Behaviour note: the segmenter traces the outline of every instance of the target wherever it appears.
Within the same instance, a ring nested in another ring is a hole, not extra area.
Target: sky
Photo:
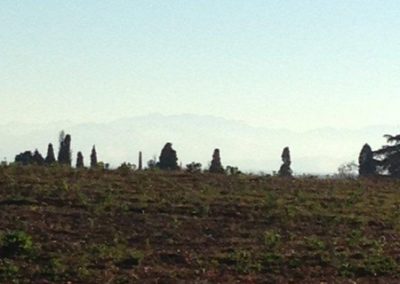
[[[109,0],[65,0],[1,0],[0,5],[0,123],[20,122],[39,123],[68,120],[75,123],[102,122],[155,113],[174,115],[185,113],[214,116],[242,121],[256,127],[282,128],[303,131],[324,127],[353,128],[383,124],[397,124],[400,99],[400,2],[393,0],[334,0],[275,0],[217,0],[188,1],[168,0],[139,0],[135,1]]]

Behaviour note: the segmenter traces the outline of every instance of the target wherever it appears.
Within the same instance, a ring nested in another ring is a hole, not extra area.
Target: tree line
[[[360,152],[358,160],[358,171],[360,177],[387,176],[400,178],[400,135],[383,135],[386,139],[387,144],[377,150],[373,150],[367,142],[363,147]],[[71,135],[61,131],[59,137],[59,146],[57,158],[56,158],[53,146],[50,142],[48,145],[46,158],[37,149],[34,151],[25,151],[15,156],[15,164],[26,165],[32,165],[47,166],[57,164],[72,167]],[[172,143],[168,142],[162,149],[158,161],[154,159],[147,162],[147,169],[157,169],[170,171],[183,170],[178,164],[177,152],[172,148]],[[232,174],[236,174],[240,173],[239,168],[231,166],[223,167],[221,160],[220,150],[218,148],[213,151],[211,162],[207,171],[211,173],[221,174],[225,173]],[[290,177],[294,174],[291,168],[291,160],[289,147],[285,147],[281,155],[282,164],[276,175],[284,177]],[[104,167],[108,168],[108,164],[99,163],[97,159],[97,154],[95,145],[93,145],[90,155],[90,168]],[[186,165],[185,171],[193,173],[202,171],[202,165],[196,161]],[[79,150],[76,157],[75,168],[84,168],[85,166],[83,153]],[[143,170],[142,152],[139,152],[138,170]],[[121,167],[126,167],[135,168],[137,167],[126,163],[122,163]]]
[[[45,158],[37,149],[34,152],[30,151],[25,151],[15,156],[15,163],[22,165],[36,165],[40,166],[61,165],[71,167],[72,165],[71,137],[72,136],[61,131],[59,137],[59,148],[57,158],[56,158],[53,146],[50,142],[48,145],[47,154]],[[147,169],[156,169],[171,171],[183,170],[178,164],[177,152],[172,147],[172,143],[168,142],[162,149],[158,161],[154,159],[147,162]],[[221,160],[220,150],[216,148],[213,153],[208,172],[218,174],[222,174],[226,173],[232,175],[240,173],[239,168],[231,166],[223,167]],[[284,177],[290,177],[294,174],[291,168],[291,160],[289,147],[284,147],[281,157],[283,163],[277,173],[277,175]],[[93,145],[90,157],[90,168],[98,168],[99,166],[103,167],[105,165],[99,163],[97,159],[97,154],[95,145]],[[186,165],[185,171],[193,173],[202,171],[202,167],[201,163],[193,162]],[[83,153],[79,150],[76,157],[76,168],[84,168],[85,166]],[[138,166],[137,170],[143,170],[142,152],[139,152]],[[120,167],[136,168],[136,166],[132,166],[131,164],[123,163]]]
[[[61,131],[59,137],[59,148],[58,152],[57,159],[56,158],[54,150],[52,143],[48,143],[47,154],[45,159],[40,152],[36,149],[34,152],[30,151],[25,151],[15,156],[15,163],[23,165],[29,165],[48,166],[57,164],[72,167],[71,134],[65,134],[64,131]],[[90,157],[90,167],[94,168],[98,166],[97,155],[95,145],[93,145]],[[76,164],[76,168],[84,168],[84,159],[83,155],[81,151],[77,152]]]

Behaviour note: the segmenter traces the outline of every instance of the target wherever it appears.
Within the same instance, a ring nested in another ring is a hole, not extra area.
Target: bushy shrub
[[[8,257],[19,255],[30,255],[33,251],[33,245],[32,238],[26,233],[22,231],[12,231],[3,235],[1,239],[1,250],[3,254]]]
[[[129,163],[123,162],[117,169],[118,173],[125,176],[130,174],[134,172],[136,168],[136,165]]]
[[[201,163],[192,162],[192,163],[186,165],[186,172],[193,173],[197,173],[201,172],[201,167],[202,167]]]
[[[225,173],[228,175],[237,175],[241,174],[241,171],[237,168],[239,167],[230,166],[228,165],[225,170]]]

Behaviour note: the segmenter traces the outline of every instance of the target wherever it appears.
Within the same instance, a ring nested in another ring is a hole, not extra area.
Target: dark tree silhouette
[[[211,164],[209,170],[210,173],[217,173],[221,174],[225,172],[223,167],[221,163],[220,152],[220,150],[219,149],[215,149],[213,154]]]
[[[90,164],[91,168],[95,168],[98,166],[97,155],[96,149],[94,144],[91,152],[90,160]]]
[[[84,168],[84,158],[81,152],[80,151],[77,153],[76,168]]]
[[[159,158],[159,162],[157,163],[157,167],[163,170],[178,170],[179,168],[177,162],[178,158],[177,157],[176,151],[172,148],[172,143],[167,142],[169,143],[166,143],[162,150]]]
[[[45,164],[50,165],[56,162],[53,146],[51,143],[48,146],[47,155],[45,159]]]
[[[60,147],[58,155],[58,162],[61,164],[71,166],[71,136],[68,134],[62,139],[61,133],[60,135],[60,140],[63,139],[60,142]]]
[[[142,158],[142,153],[143,152],[139,151],[138,164],[138,170],[142,170],[143,169]]]
[[[292,175],[292,171],[290,167],[291,164],[290,153],[289,147],[285,147],[283,150],[281,157],[283,162],[283,163],[279,170],[278,175],[284,177],[291,177]]]
[[[31,151],[26,151],[17,155],[16,154],[15,161],[17,163],[19,163],[25,166],[27,165],[31,165],[35,164],[40,166],[44,164],[44,160],[45,161],[43,157],[39,152],[38,150],[35,150],[33,154]]]
[[[384,174],[388,173],[391,177],[400,177],[400,135],[393,136],[391,135],[383,135],[387,140],[388,145],[383,146],[382,148],[378,150],[373,152],[374,156],[378,159],[377,164],[379,168],[380,173]]]
[[[45,160],[42,155],[41,155],[37,149],[34,152],[34,153],[32,157],[32,162],[37,165],[42,166],[40,165],[44,165],[45,161]]]
[[[26,151],[17,155],[16,154],[15,161],[17,163],[19,163],[23,165],[28,165],[33,163],[33,156],[31,151]]]
[[[359,155],[359,176],[363,177],[367,177],[372,176],[376,174],[377,162],[378,161],[374,160],[374,156],[373,152],[371,148],[368,144],[365,144],[362,149]]]

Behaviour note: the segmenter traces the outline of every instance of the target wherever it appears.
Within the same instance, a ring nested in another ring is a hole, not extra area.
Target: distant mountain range
[[[94,143],[97,149],[99,160],[110,163],[113,168],[125,161],[137,164],[138,152],[142,150],[145,162],[154,156],[158,157],[161,149],[166,142],[171,142],[178,155],[179,161],[183,165],[195,161],[207,166],[211,158],[214,148],[220,148],[222,161],[224,165],[238,166],[241,170],[257,172],[262,171],[268,173],[278,169],[281,163],[281,151],[286,146],[290,147],[292,159],[292,168],[297,173],[310,173],[317,174],[334,173],[340,164],[358,159],[359,152],[363,144],[367,142],[375,149],[386,143],[382,134],[398,134],[400,127],[393,125],[372,126],[354,130],[346,129],[323,128],[304,132],[299,132],[282,129],[273,129],[252,127],[242,122],[224,119],[219,117],[195,115],[189,114],[168,116],[159,114],[150,115],[121,119],[107,123],[94,123],[76,124],[69,122],[50,122],[46,124],[35,124],[13,123],[0,125],[0,156],[12,161],[17,153],[37,148],[42,154],[46,154],[47,144],[51,142],[58,150],[58,133],[63,129],[72,136],[73,159],[78,151],[83,151],[85,162],[89,162],[90,149]]]

